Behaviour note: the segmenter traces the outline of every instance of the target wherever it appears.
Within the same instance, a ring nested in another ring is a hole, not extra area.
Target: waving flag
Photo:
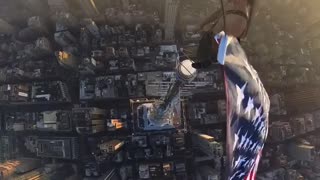
[[[227,100],[227,158],[228,162],[227,167],[229,180],[254,180],[268,131],[268,117],[270,105],[269,97],[260,80],[257,73],[254,69],[248,62],[244,51],[236,38],[230,37],[226,35],[222,32],[214,37],[219,45],[218,56],[218,62],[223,65]]]

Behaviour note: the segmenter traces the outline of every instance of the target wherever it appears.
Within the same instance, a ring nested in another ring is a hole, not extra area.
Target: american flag
[[[254,180],[257,170],[263,147],[267,137],[268,131],[268,120],[270,104],[268,95],[257,73],[252,66],[248,63],[247,56],[236,38],[228,36],[222,32],[214,37],[219,45],[218,58],[218,62],[223,65],[227,100],[227,173],[229,180]]]

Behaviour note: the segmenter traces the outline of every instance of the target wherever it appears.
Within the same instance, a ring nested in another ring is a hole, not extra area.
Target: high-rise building
[[[90,33],[96,38],[100,38],[100,34],[99,29],[95,22],[91,19],[90,18],[86,18],[82,20],[84,21],[83,22]]]
[[[302,87],[294,91],[286,92],[284,100],[285,100],[285,104],[288,111],[288,113],[292,113],[296,114],[298,112],[307,112],[311,110],[314,110],[319,109],[320,105],[320,101],[318,97],[319,95],[319,88],[315,86],[311,87],[305,86],[307,87]]]
[[[161,101],[155,100],[147,100],[143,99],[135,100],[131,100],[131,106],[133,114],[133,118],[135,123],[135,131],[141,131],[160,130],[176,128],[183,128],[181,116],[180,100],[181,99],[177,98],[171,103],[170,102],[171,105],[164,114],[160,116],[155,118],[155,119],[146,117],[146,114],[151,113],[153,113],[156,108],[152,103],[158,103]]]
[[[48,4],[51,11],[54,12],[62,11],[67,12],[69,9],[67,2],[68,1],[62,0],[48,0]]]
[[[170,41],[174,40],[174,33],[176,21],[177,16],[178,12],[178,10],[179,0],[166,0],[165,3],[165,13],[164,17],[165,33],[165,39],[166,41]]]
[[[105,114],[105,110],[97,108],[74,108],[72,111],[73,117],[73,121],[74,121],[77,132],[81,134],[92,134],[104,131],[106,127],[105,120],[104,121]]]
[[[101,143],[99,146],[100,150],[107,153],[112,153],[116,151],[121,148],[124,144],[124,142],[119,140],[112,140],[110,141]]]
[[[78,142],[77,138],[69,137],[52,137],[48,138],[42,138],[37,140],[37,144],[38,148],[37,149],[37,156],[42,157],[47,157],[65,159],[77,159],[78,157],[78,150],[79,152],[78,146]]]
[[[79,61],[77,57],[71,53],[66,51],[59,51],[55,53],[56,56],[60,65],[65,67],[68,68],[77,68],[79,63]]]
[[[2,136],[0,139],[0,162],[3,162],[10,159],[14,158],[14,153],[16,152],[15,139],[13,136]]]
[[[296,160],[309,161],[313,161],[315,157],[315,147],[311,145],[307,145],[303,144],[291,143],[293,144],[289,144],[288,152],[290,156],[294,157]]]
[[[199,179],[200,180],[205,179],[212,180],[216,180],[220,179],[220,172],[218,172],[214,169],[209,166],[201,166],[200,168],[199,166],[199,171],[197,175],[197,180]]]
[[[18,161],[19,161],[19,165],[15,168],[15,172],[20,174],[25,173],[38,168],[41,166],[41,161],[40,159],[32,158],[19,158]]]
[[[2,179],[6,179],[11,176],[14,172],[16,168],[20,163],[20,161],[16,160],[10,160],[12,161],[7,161],[3,163],[0,164],[0,175],[1,173],[0,178]]]
[[[95,4],[94,0],[80,0],[80,4],[87,17],[95,17],[99,15],[99,12]]]
[[[39,128],[43,128],[46,130],[65,131],[71,131],[72,129],[72,115],[70,111],[44,111],[46,112],[42,112],[43,123],[39,123],[37,127]]]
[[[201,150],[202,151],[209,156],[220,157],[222,157],[224,152],[223,145],[220,143],[216,141],[215,141],[214,137],[204,134],[199,133],[195,133],[193,139],[194,142]]]

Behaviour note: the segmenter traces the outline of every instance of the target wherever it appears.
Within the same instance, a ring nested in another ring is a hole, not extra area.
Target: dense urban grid
[[[187,59],[197,61],[196,53],[201,35],[198,28],[200,22],[221,7],[220,0],[75,0],[0,0],[0,168],[0,179],[34,180],[39,179],[75,179],[134,180],[138,179],[211,180],[225,179],[226,103],[222,69],[217,65],[198,71],[196,77],[182,86],[169,103],[170,114],[164,118],[148,120],[145,116],[151,105],[165,99],[179,75],[176,69],[181,62]],[[258,2],[247,38],[241,42],[248,54],[249,60],[257,70],[270,96],[271,104],[269,135],[256,178],[262,180],[271,180],[320,179],[319,133],[320,127],[320,101],[317,97],[319,91],[316,87],[320,78],[319,64],[316,60],[318,46],[317,33],[309,31],[307,27],[316,29],[320,21],[307,16],[308,11],[313,12],[311,0],[302,7],[302,1],[273,1]],[[298,12],[292,17],[296,22],[286,20],[294,12]],[[288,14],[281,14],[284,9]]]

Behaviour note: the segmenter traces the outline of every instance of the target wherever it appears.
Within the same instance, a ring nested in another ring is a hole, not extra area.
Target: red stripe
[[[262,153],[262,151],[261,149],[257,157],[256,158],[255,162],[253,166],[250,170],[249,174],[248,175],[245,179],[248,180],[255,180],[256,176],[256,174],[259,163]]]
[[[229,146],[231,142],[229,142],[230,140],[230,138],[228,138],[228,134],[230,131],[230,107],[228,91],[229,88],[228,87],[227,77],[224,66],[221,67],[223,68],[221,68],[223,72],[224,76],[225,93],[226,97],[226,103],[227,123],[226,122],[227,138],[226,148],[227,150],[227,165],[228,165],[227,169],[228,177],[230,177],[230,172],[232,172],[231,167],[231,163],[232,157],[230,157],[230,155],[232,156],[233,154],[228,153],[232,150],[230,150],[231,147]]]

